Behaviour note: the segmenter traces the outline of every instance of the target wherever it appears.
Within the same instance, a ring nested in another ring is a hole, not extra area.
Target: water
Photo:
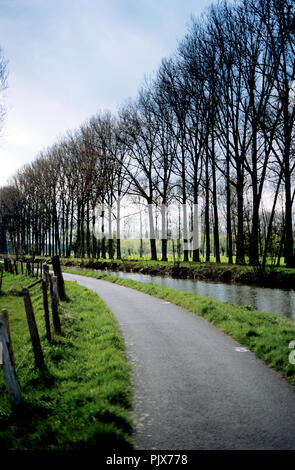
[[[295,322],[295,290],[286,290],[274,288],[267,288],[235,284],[228,284],[216,282],[204,281],[185,279],[176,279],[169,277],[164,277],[148,275],[138,273],[105,271],[104,272],[111,275],[143,282],[150,282],[180,290],[196,293],[203,296],[208,296],[224,302],[229,302],[236,305],[252,305],[256,310],[284,315]]]

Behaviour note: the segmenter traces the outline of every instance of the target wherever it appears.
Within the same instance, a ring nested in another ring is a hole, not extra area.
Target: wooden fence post
[[[57,284],[57,280],[56,276],[51,276],[50,288],[51,302],[52,315],[54,331],[58,333],[61,333],[61,328],[59,316],[58,311],[58,297]]]
[[[8,338],[8,348],[11,360],[12,365],[15,366],[14,356],[12,344],[10,328],[9,319],[8,309],[2,309],[2,317],[4,321]]]
[[[36,276],[37,279],[39,275],[39,262],[37,262]]]
[[[27,276],[30,276],[31,272],[31,266],[29,261],[27,261],[26,264],[26,272]]]
[[[8,272],[9,270],[8,263],[8,259],[6,258],[4,258],[4,266],[5,272]]]
[[[45,280],[48,284],[49,280],[49,266],[45,263],[44,262],[43,269],[43,280]]]
[[[48,301],[47,288],[48,284],[46,280],[42,280],[43,300],[44,311],[45,317],[46,333],[47,339],[50,343],[51,339],[50,323],[49,312]]]
[[[32,343],[34,356],[36,365],[39,369],[42,369],[44,365],[44,359],[42,350],[40,340],[36,323],[32,304],[28,288],[23,288],[22,292],[24,297],[24,301],[26,312],[29,329]]]
[[[65,287],[61,268],[59,256],[57,255],[52,257],[52,262],[54,274],[57,278],[57,282],[59,298],[63,301],[67,300],[66,299]]]
[[[12,275],[13,273],[12,262],[10,258],[8,261],[9,269],[9,271]]]
[[[23,276],[24,273],[23,266],[23,262],[21,259],[20,263],[21,261],[21,272]]]
[[[3,276],[3,268],[1,265],[0,270],[0,290],[2,288]]]
[[[17,261],[15,260],[14,259],[14,264],[15,274],[18,275]]]
[[[8,337],[5,326],[5,322],[0,314],[0,342],[1,346],[0,363],[2,363],[8,396],[12,407],[16,407],[20,405],[22,401],[21,391],[13,365],[11,362],[10,356],[8,348]]]

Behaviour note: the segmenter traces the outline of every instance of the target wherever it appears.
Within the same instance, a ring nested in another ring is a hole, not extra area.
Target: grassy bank
[[[295,385],[295,365],[290,364],[289,359],[290,352],[289,343],[295,339],[295,323],[282,316],[253,310],[251,306],[240,307],[218,301],[211,298],[150,283],[143,283],[136,281],[110,276],[106,274],[99,274],[89,270],[85,270],[80,274],[109,281],[114,283],[133,288],[140,291],[176,304],[204,318],[216,326],[222,331],[231,336],[242,345],[255,353],[257,357],[261,359],[267,364],[279,372],[291,383]],[[67,269],[67,271],[77,274],[77,271]]]
[[[126,257],[121,260],[113,259],[104,259],[94,260],[86,258],[76,258],[72,257],[68,258],[61,257],[60,260],[62,265],[66,267],[76,267],[115,271],[136,272],[144,274],[175,277],[176,278],[206,280],[228,283],[235,283],[267,287],[289,289],[294,289],[295,283],[295,269],[287,268],[285,266],[277,267],[267,264],[263,270],[261,266],[237,265],[235,264],[229,265],[224,257],[224,262],[218,263],[212,262],[208,263],[204,262],[196,263],[191,261],[187,262],[159,261],[153,261],[146,259],[133,259]],[[43,256],[37,258],[43,261],[46,260],[50,265],[51,259]]]
[[[66,267],[79,267],[115,271],[119,270],[129,272],[138,272],[144,274],[170,276],[177,278],[184,278],[204,280],[211,280],[221,282],[237,283],[251,285],[256,285],[264,287],[273,287],[294,289],[295,283],[295,269],[289,269],[285,267],[275,268],[269,265],[262,269],[258,267],[235,265],[230,265],[226,263],[209,263],[179,262],[179,263],[145,260],[132,260],[128,259],[118,260],[113,260],[109,259],[103,260],[92,260],[70,257],[72,258],[61,258],[61,263]]]
[[[2,372],[0,376],[0,449],[45,450],[101,449],[105,451],[113,449],[131,449],[130,437],[132,428],[129,410],[131,399],[130,373],[125,354],[125,347],[112,313],[95,293],[74,283],[66,283],[67,294],[70,300],[60,304],[61,335],[54,334],[50,345],[47,341],[45,335],[44,317],[40,287],[34,288],[32,298],[46,366],[43,373],[38,372],[34,366],[22,296],[19,295],[21,287],[31,284],[31,280],[24,276],[13,276],[5,273],[3,288],[0,297],[1,308],[8,308],[9,312],[17,373],[23,396],[24,404],[18,412],[12,412],[7,396]]]

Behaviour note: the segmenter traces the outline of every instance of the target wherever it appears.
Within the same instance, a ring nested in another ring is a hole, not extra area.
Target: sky
[[[3,98],[6,109],[6,115],[0,137],[0,187],[8,183],[10,178],[25,164],[34,160],[40,151],[52,145],[69,130],[74,130],[98,111],[109,110],[114,112],[129,98],[135,97],[144,79],[156,71],[162,59],[174,53],[178,42],[187,32],[192,16],[199,17],[212,2],[211,0],[0,0],[0,46],[8,65],[8,87]]]

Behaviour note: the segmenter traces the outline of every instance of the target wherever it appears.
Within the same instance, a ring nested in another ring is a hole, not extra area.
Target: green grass
[[[204,256],[200,255],[200,263],[193,262],[191,256],[188,262],[183,262],[183,253],[179,260],[176,255],[175,260],[171,253],[167,254],[168,261],[161,261],[161,253],[158,253],[158,260],[156,261],[151,260],[150,254],[144,254],[141,258],[137,253],[129,255],[123,253],[121,260],[116,258],[110,259],[107,253],[107,258],[103,259],[89,258],[85,255],[85,258],[71,256],[69,257],[60,256],[61,263],[72,263],[72,265],[79,265],[82,263],[86,264],[90,261],[107,262],[111,263],[116,262],[120,264],[123,263],[137,263],[145,266],[149,263],[152,267],[156,265],[163,266],[173,266],[174,262],[182,266],[199,266],[207,263]],[[216,263],[216,257],[210,255],[210,263],[220,265],[228,265],[228,257],[220,255],[220,263]],[[284,258],[281,259],[280,267],[275,269],[282,270],[286,269],[295,272],[295,268],[286,268]],[[238,267],[242,269],[253,268],[248,264],[249,258],[245,255],[245,265],[235,265]],[[38,255],[35,259],[50,260],[51,256]],[[266,266],[273,266],[273,261],[271,258],[267,258]],[[20,257],[24,259],[29,259],[33,258],[29,255],[24,255]],[[233,266],[235,263],[237,257],[233,256]],[[15,255],[11,254],[10,253],[9,258],[15,258]],[[0,255],[2,257],[8,255]]]
[[[270,258],[264,268],[258,266],[227,264],[227,257],[221,257],[221,263],[216,263],[215,258],[211,257],[211,262],[205,262],[204,259],[200,262],[174,260],[169,256],[169,261],[165,262],[160,260],[160,255],[158,261],[152,261],[146,256],[142,258],[138,258],[138,256],[127,256],[123,255],[122,260],[105,258],[95,259],[86,257],[82,258],[68,257],[60,257],[61,264],[66,267],[81,267],[94,269],[119,270],[123,270],[127,272],[140,272],[145,274],[160,275],[166,275],[178,278],[184,278],[206,280],[211,280],[219,282],[231,282],[242,284],[274,288],[293,289],[295,281],[295,268],[286,268],[283,264],[279,267],[272,266]],[[37,258],[51,263],[51,259],[48,257],[41,256]]]
[[[132,422],[130,416],[131,397],[130,369],[126,359],[125,346],[112,313],[95,293],[75,283],[66,282],[67,294],[70,300],[59,305],[62,335],[54,334],[51,345],[46,341],[42,298],[40,286],[32,289],[32,299],[46,365],[46,369],[42,373],[35,369],[30,342],[23,301],[19,294],[21,287],[31,284],[31,279],[24,276],[15,276],[5,273],[2,291],[0,297],[0,307],[9,309],[11,330],[18,378],[20,383],[24,404],[18,412],[12,411],[7,396],[2,372],[0,376],[0,448],[12,450],[70,450],[101,449],[105,451],[113,449],[131,449]]]
[[[213,324],[222,331],[231,336],[242,345],[255,353],[257,357],[264,361],[265,363],[279,372],[291,383],[295,386],[295,365],[289,364],[289,355],[291,351],[288,344],[295,339],[295,323],[283,316],[257,311],[250,306],[241,307],[226,303],[204,296],[150,283],[143,283],[128,279],[124,279],[103,274],[99,274],[92,271],[83,270],[82,274],[86,276],[93,277],[129,287],[176,304],[204,318]],[[77,270],[67,270],[66,271],[77,275]]]
[[[113,259],[104,259],[74,258],[75,257],[66,258],[60,257],[61,264],[66,267],[79,267],[95,269],[118,270],[123,270],[127,272],[140,272],[145,274],[158,275],[167,275],[179,278],[185,278],[205,280],[211,280],[219,282],[232,282],[249,285],[256,285],[264,287],[272,287],[293,289],[295,281],[295,269],[283,267],[276,267],[268,265],[264,269],[247,265],[242,265],[230,264],[223,262],[219,263],[211,262],[210,263],[202,262],[197,263],[192,261],[186,262],[181,261],[174,263],[172,261],[164,262],[160,260],[156,261],[152,261],[147,259],[136,259],[124,258],[121,260]],[[51,264],[50,258],[40,257],[47,260]]]

